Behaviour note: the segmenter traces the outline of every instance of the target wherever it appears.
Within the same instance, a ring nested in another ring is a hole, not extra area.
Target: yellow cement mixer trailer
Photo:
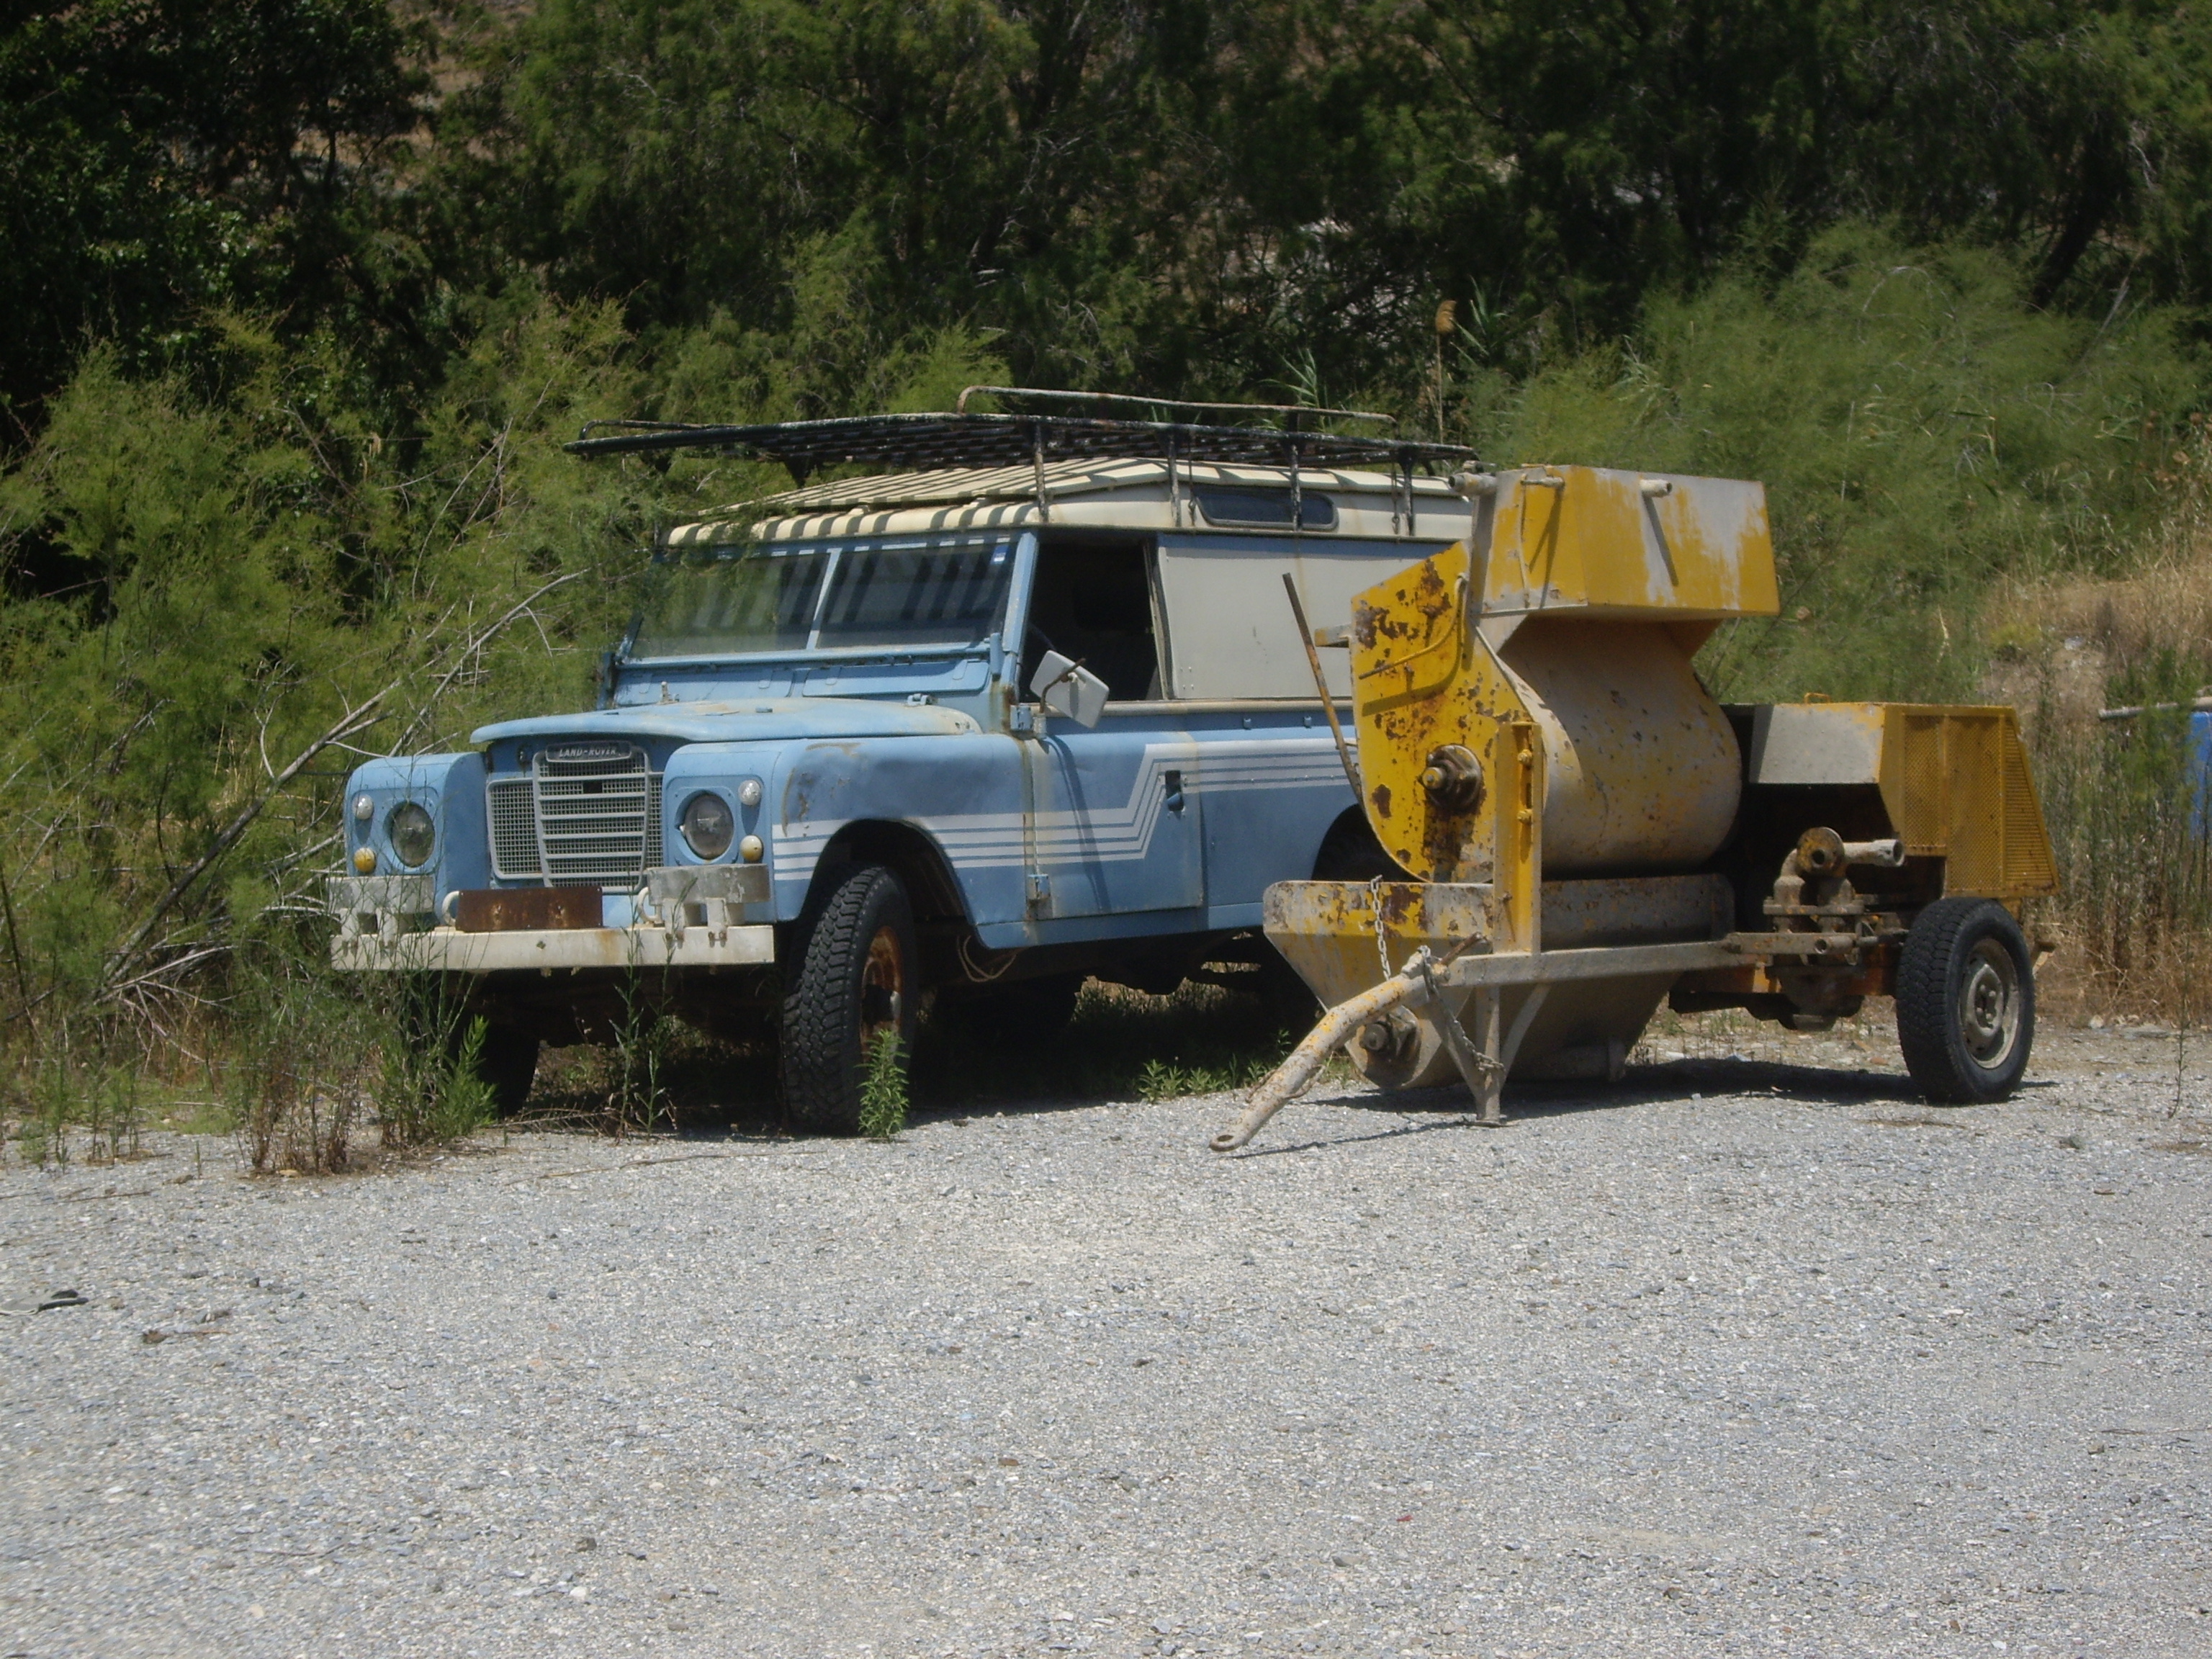
[[[1359,595],[1348,627],[1299,628],[1314,647],[1350,652],[1355,728],[1338,747],[1379,847],[1370,880],[1279,882],[1265,894],[1265,932],[1329,1011],[1212,1147],[1239,1148],[1339,1050],[1385,1089],[1466,1081],[1486,1121],[1497,1122],[1504,1079],[1613,1078],[1662,1000],[1681,1012],[1740,1007],[1798,1030],[1823,1030],[1874,995],[1893,996],[1902,1055],[1929,1100],[1960,1104],[2005,1098],[2023,1074],[2033,1034],[2033,958],[2018,916],[2021,901],[2055,890],[2054,861],[2011,708],[1824,702],[1723,707],[1693,672],[1692,655],[1723,621],[1778,614],[1777,582],[1763,488],[1756,483],[1547,465],[1460,476],[1476,507],[1472,536]]]

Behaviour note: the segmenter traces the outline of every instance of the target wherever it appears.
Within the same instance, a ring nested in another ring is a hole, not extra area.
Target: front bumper
[[[453,915],[468,918],[463,894],[448,894],[445,924],[434,913],[433,885],[428,876],[345,877],[329,880],[329,903],[340,927],[331,945],[332,967],[342,971],[427,971],[472,973],[590,969],[622,970],[763,965],[776,960],[768,872],[758,866],[649,869],[629,906],[631,925],[616,927],[465,929],[451,924]]]
[[[768,964],[775,961],[774,927],[768,925],[732,926],[720,930],[695,926],[678,930],[650,925],[621,928],[575,928],[467,933],[448,927],[399,933],[341,933],[331,940],[332,968],[349,971],[431,971],[479,974],[526,969],[599,969],[634,970]]]

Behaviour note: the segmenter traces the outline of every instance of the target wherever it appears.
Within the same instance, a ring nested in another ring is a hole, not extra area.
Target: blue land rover
[[[1145,419],[1011,413],[887,416],[744,428],[619,425],[571,446],[585,456],[696,447],[781,461],[799,488],[665,532],[636,623],[611,657],[599,708],[483,726],[465,753],[378,758],[358,768],[346,790],[348,874],[330,883],[339,969],[437,975],[487,1026],[483,1072],[506,1106],[526,1097],[540,1046],[601,1036],[641,998],[708,1029],[773,1030],[780,1038],[780,1093],[794,1126],[833,1133],[856,1128],[863,1059],[886,1030],[908,1040],[927,999],[994,999],[1030,1034],[1065,1018],[1085,976],[1166,992],[1206,963],[1279,967],[1259,933],[1264,889],[1284,878],[1361,878],[1387,868],[1354,802],[1315,674],[1348,699],[1346,653],[1326,649],[1358,590],[1468,533],[1467,450],[1315,428],[1313,413],[1152,405]]]

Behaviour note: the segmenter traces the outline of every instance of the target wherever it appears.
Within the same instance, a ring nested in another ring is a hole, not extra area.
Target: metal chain
[[[1378,875],[1371,878],[1368,884],[1374,921],[1375,932],[1382,976],[1387,981],[1395,971],[1390,963],[1382,915],[1382,904],[1380,890],[1383,878]]]

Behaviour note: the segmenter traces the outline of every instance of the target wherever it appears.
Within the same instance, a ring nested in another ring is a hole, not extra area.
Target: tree
[[[411,38],[382,0],[84,0],[84,3],[11,5],[0,14],[0,255],[10,278],[0,290],[0,392],[23,423],[94,337],[117,343],[131,362],[154,362],[217,307],[247,306],[280,312],[305,325],[349,305],[382,307],[360,196],[395,138],[418,125],[422,77],[407,65]]]

